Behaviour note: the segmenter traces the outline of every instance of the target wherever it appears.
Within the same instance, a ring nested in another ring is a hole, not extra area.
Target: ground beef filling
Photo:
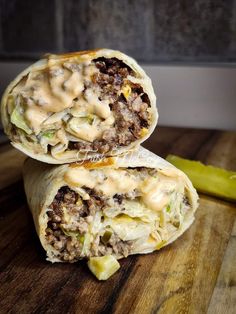
[[[100,235],[97,235],[91,246],[89,254],[84,254],[83,249],[83,243],[85,234],[88,232],[89,224],[93,221],[95,213],[100,210],[105,206],[107,201],[104,197],[100,196],[91,189],[85,189],[90,196],[90,200],[82,200],[79,195],[68,187],[64,186],[59,190],[49,208],[48,214],[48,222],[46,230],[46,238],[48,242],[57,252],[56,254],[59,259],[63,261],[74,262],[84,257],[95,256],[99,256],[107,254],[114,254],[122,256],[128,256],[131,246],[131,242],[120,240],[114,232],[104,244],[104,238]],[[122,203],[123,196],[114,195],[114,202]]]
[[[142,88],[139,84],[135,84],[129,81],[128,84],[131,88],[131,92],[128,98],[121,93],[122,86],[124,86],[127,79],[128,75],[134,76],[134,73],[131,68],[121,61],[115,58],[110,58],[110,59],[102,57],[94,60],[96,66],[100,71],[93,76],[92,80],[93,84],[98,85],[101,90],[101,99],[105,98],[110,100],[110,106],[115,118],[115,126],[104,132],[101,139],[98,139],[91,143],[87,142],[82,142],[70,143],[70,149],[73,149],[97,151],[100,153],[106,153],[117,147],[128,145],[139,138],[140,138],[142,128],[147,128],[149,125],[149,115],[147,110],[150,106],[150,101],[146,93],[144,93]]]

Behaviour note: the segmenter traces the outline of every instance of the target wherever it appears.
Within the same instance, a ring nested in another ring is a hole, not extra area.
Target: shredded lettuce
[[[155,220],[158,214],[155,212],[146,207],[139,199],[139,201],[135,200],[124,200],[123,205],[124,203],[124,209],[123,207],[122,213],[123,213],[133,218],[137,217],[144,221],[145,222],[149,222]]]
[[[13,111],[10,118],[12,124],[13,124],[24,131],[24,132],[28,134],[32,134],[32,131],[26,123],[26,122],[23,116],[20,112],[17,106]]]
[[[87,256],[85,255],[89,255],[90,251],[90,246],[92,239],[92,235],[91,235],[88,233],[87,232],[84,236],[83,242],[83,246],[81,254]]]
[[[47,139],[52,139],[54,136],[56,131],[54,130],[50,130],[46,131],[42,133],[42,137],[49,138]]]
[[[15,103],[13,95],[9,95],[7,103],[8,104],[7,109],[10,116],[14,110],[15,106]]]
[[[171,207],[169,203],[166,208],[166,212],[169,213],[171,209]]]
[[[82,117],[76,118],[78,119],[77,121],[81,123],[87,123],[91,125],[92,125],[92,124],[94,120],[94,115],[90,114],[92,115],[89,114],[89,115]]]
[[[80,235],[80,234],[77,233],[79,232],[70,231],[63,228],[61,228],[64,234],[68,236],[76,236],[76,237]]]
[[[122,215],[111,220],[110,223],[111,227],[114,231],[119,237],[120,239],[124,241],[135,240],[139,238],[143,238],[147,237],[150,233],[152,229],[152,225],[147,223],[142,222],[132,218],[126,215]]]
[[[93,122],[95,118],[95,116],[91,114],[86,115],[88,116],[76,117],[78,118],[73,118],[69,121],[69,125],[72,130],[76,132],[79,125],[80,126],[82,124],[87,124],[92,125]]]
[[[160,219],[159,224],[161,228],[164,228],[166,223],[166,217],[165,212],[161,211],[160,214]]]
[[[91,126],[96,118],[96,116],[92,114],[89,114],[85,117],[87,122],[88,122]]]
[[[157,244],[156,249],[156,250],[160,250],[167,242],[168,241],[162,240],[161,242]]]

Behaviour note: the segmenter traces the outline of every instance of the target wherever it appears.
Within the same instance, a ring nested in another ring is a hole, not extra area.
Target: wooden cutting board
[[[99,282],[88,270],[85,262],[80,262],[73,264],[52,264],[45,261],[45,253],[41,247],[34,229],[32,218],[26,204],[21,177],[21,167],[25,157],[7,144],[2,144],[0,148],[0,186],[1,190],[0,203],[0,313],[146,313],[236,313],[236,209],[235,204],[201,195],[195,222],[187,232],[174,243],[153,254],[129,257],[121,261],[121,269],[106,282]],[[229,169],[236,170],[236,133],[207,130],[159,127],[145,144],[146,147],[163,157],[170,153],[199,160],[211,164]]]

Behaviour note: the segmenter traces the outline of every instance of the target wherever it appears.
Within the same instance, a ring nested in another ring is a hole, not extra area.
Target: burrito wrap
[[[114,157],[108,157],[98,161],[85,161],[68,165],[52,166],[28,159],[24,166],[24,182],[28,203],[32,213],[37,232],[43,247],[47,253],[47,259],[52,262],[74,262],[82,258],[89,258],[93,256],[113,255],[118,259],[132,254],[149,253],[169,244],[180,236],[194,222],[194,214],[198,205],[198,196],[190,181],[185,174],[164,160],[145,149],[141,147],[138,151]]]
[[[34,159],[53,164],[61,164],[101,155],[113,156],[129,150],[137,146],[148,138],[156,126],[158,116],[156,106],[156,99],[150,79],[134,59],[118,51],[106,49],[77,52],[60,55],[49,55],[32,65],[17,76],[8,86],[2,98],[1,109],[2,122],[5,132],[11,140],[12,145]]]

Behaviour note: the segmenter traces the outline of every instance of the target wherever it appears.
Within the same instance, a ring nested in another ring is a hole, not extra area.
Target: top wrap
[[[134,148],[147,139],[155,128],[158,116],[156,106],[156,99],[151,82],[149,78],[135,60],[120,52],[107,49],[77,52],[60,55],[49,55],[29,67],[20,74],[16,78],[7,88],[3,96],[1,105],[2,121],[6,133],[10,139],[13,146],[33,158],[47,163],[58,164],[68,163],[101,155],[114,156]]]

